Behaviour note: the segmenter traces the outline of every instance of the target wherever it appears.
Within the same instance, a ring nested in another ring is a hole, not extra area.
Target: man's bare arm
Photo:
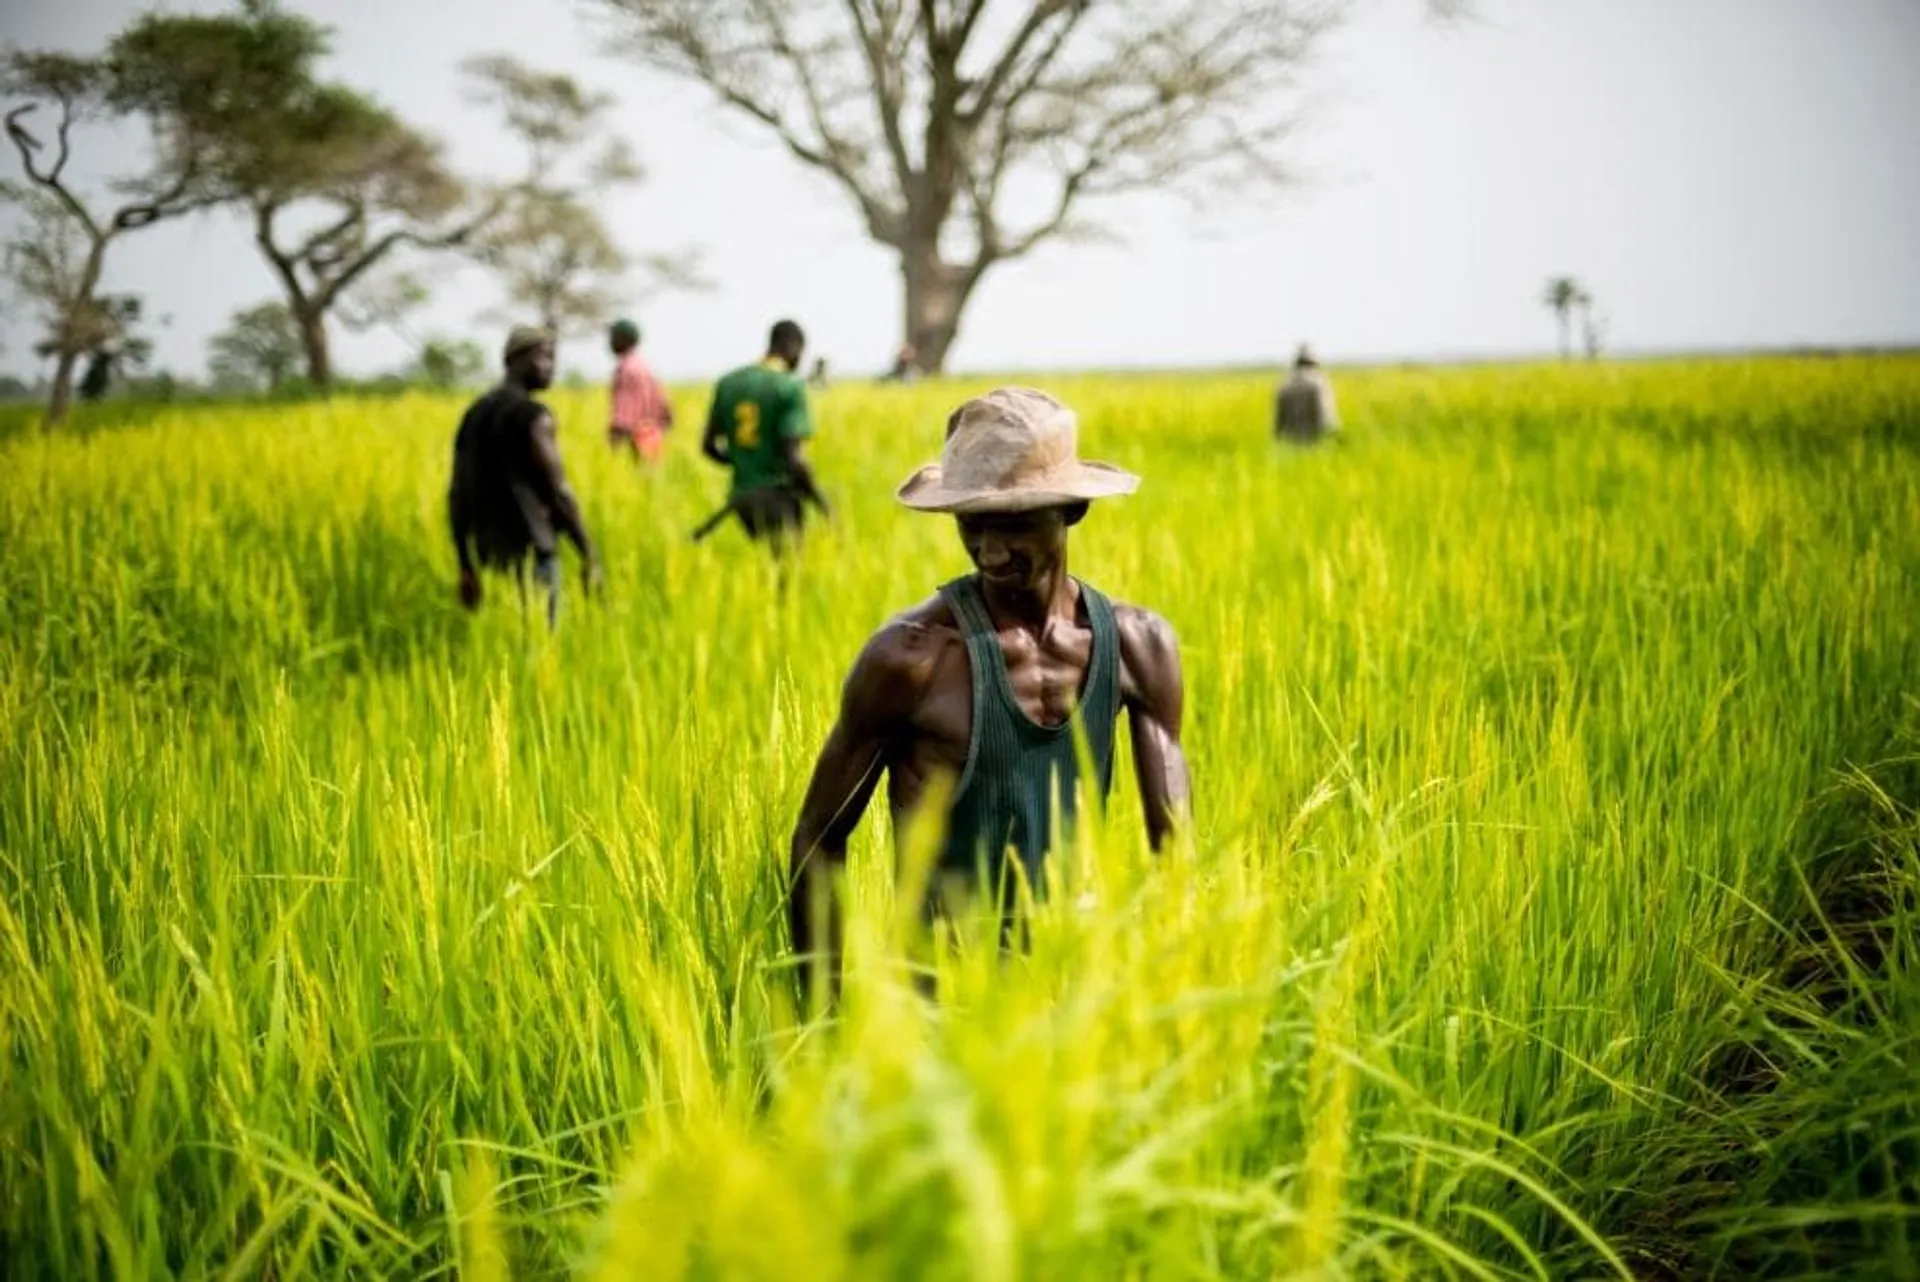
[[[1150,845],[1158,852],[1175,827],[1188,822],[1191,800],[1190,776],[1181,741],[1184,706],[1184,687],[1177,640],[1170,625],[1156,614],[1134,607],[1121,607],[1118,616],[1124,674],[1125,696],[1137,782],[1143,805]]]
[[[556,423],[550,414],[541,414],[532,427],[532,443],[535,460],[544,475],[544,487],[553,510],[556,528],[570,539],[587,562],[595,561],[595,555],[574,495],[566,479],[558,448]]]
[[[469,503],[463,476],[457,459],[454,479],[449,491],[448,506],[450,533],[456,549],[459,568],[459,594],[462,604],[471,609],[477,607],[481,598],[481,588],[472,548],[473,536]]]
[[[720,402],[717,394],[708,416],[701,443],[701,452],[711,461],[722,466],[730,465],[730,459],[727,451],[721,447],[725,430],[725,423],[720,411]]]
[[[784,459],[794,490],[804,499],[813,503],[824,516],[832,514],[829,505],[818,487],[809,463],[805,459],[801,440],[789,437],[783,441]]]
[[[457,472],[448,496],[449,530],[456,550],[459,568],[463,575],[471,573],[475,569],[472,548],[472,534],[468,502],[461,476]]]
[[[877,787],[895,738],[912,713],[920,680],[909,643],[893,624],[868,641],[843,686],[840,713],[818,758],[792,837],[790,849],[789,924],[796,954],[834,959],[839,943],[831,876],[845,863],[848,843]],[[829,934],[825,940],[814,939],[815,904],[828,913]]]

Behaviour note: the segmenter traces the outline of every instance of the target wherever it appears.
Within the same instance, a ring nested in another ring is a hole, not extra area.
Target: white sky
[[[951,363],[961,370],[1278,362],[1304,337],[1329,361],[1548,352],[1556,332],[1538,297],[1549,274],[1576,274],[1598,297],[1621,350],[1920,342],[1920,0],[1480,0],[1481,21],[1458,28],[1427,24],[1419,0],[1362,0],[1314,79],[1321,101],[1297,157],[1311,177],[1284,200],[1200,221],[1182,205],[1145,199],[1109,211],[1121,243],[1054,246],[988,277],[968,314]],[[604,212],[631,250],[700,246],[717,289],[636,306],[653,363],[668,377],[705,376],[757,354],[770,320],[791,313],[840,373],[878,370],[899,338],[897,266],[865,238],[839,191],[692,90],[601,56],[593,26],[566,0],[296,0],[292,5],[337,29],[331,70],[447,140],[468,171],[511,172],[516,156],[458,92],[457,65],[469,53],[507,50],[621,95],[626,131],[651,173],[647,185],[608,199]],[[170,322],[156,332],[159,365],[199,373],[208,336],[236,309],[273,296],[273,282],[236,217],[221,214],[136,234],[114,249],[109,287],[143,293]],[[0,42],[90,50],[146,5],[139,0],[0,0]],[[481,271],[438,268],[436,303],[409,328],[497,342],[496,326],[476,319],[498,301]],[[342,367],[368,373],[406,361],[408,341],[385,331],[335,337]],[[25,373],[32,332],[8,306],[0,364]],[[597,378],[607,358],[590,344],[566,352]],[[126,154],[111,140],[77,159],[83,170]],[[173,0],[173,11],[224,8]]]

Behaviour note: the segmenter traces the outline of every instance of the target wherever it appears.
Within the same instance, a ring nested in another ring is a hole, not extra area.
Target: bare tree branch
[[[1231,191],[1280,184],[1298,112],[1298,84],[1321,40],[1353,0],[897,0],[598,0],[626,34],[625,47],[644,64],[699,84],[770,132],[788,151],[853,194],[873,238],[900,253],[909,338],[937,367],[971,291],[992,264],[1022,257],[1054,239],[1090,231],[1098,204],[1126,194]],[[1425,0],[1439,13],[1461,0]]]
[[[35,163],[35,156],[44,146],[23,123],[28,116],[38,109],[39,103],[26,103],[9,112],[5,118],[6,129],[20,156],[23,170],[32,182],[52,193],[87,230],[90,235],[97,237],[102,234],[101,228],[85,205],[64,182],[62,177],[71,155],[70,136],[73,106],[70,99],[61,97],[61,117],[56,129],[57,150],[52,167],[42,170]]]

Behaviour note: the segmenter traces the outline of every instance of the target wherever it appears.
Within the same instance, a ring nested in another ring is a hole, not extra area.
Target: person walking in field
[[[1003,387],[962,405],[950,416],[942,460],[916,471],[898,490],[899,502],[916,511],[952,514],[973,570],[886,624],[865,645],[845,682],[839,715],[818,758],[791,841],[789,920],[796,953],[829,961],[836,950],[828,873],[844,864],[849,840],[884,771],[897,832],[937,774],[958,780],[927,910],[938,911],[948,893],[986,882],[1004,896],[1013,883],[1009,854],[1036,892],[1043,888],[1056,796],[1064,821],[1074,818],[1077,788],[1102,801],[1110,788],[1119,713],[1125,710],[1150,843],[1158,850],[1189,807],[1189,776],[1180,740],[1184,690],[1176,637],[1165,619],[1143,608],[1115,602],[1068,572],[1068,534],[1087,514],[1090,501],[1131,493],[1139,479],[1112,466],[1078,460],[1074,412],[1042,391]],[[1081,779],[1071,720],[1077,712],[1090,751],[1092,778]],[[815,914],[825,910],[829,939],[814,938]]]
[[[805,334],[795,322],[783,319],[772,327],[767,352],[761,361],[732,371],[717,382],[702,442],[702,454],[731,471],[728,504],[694,535],[702,538],[730,514],[737,516],[750,538],[766,540],[778,557],[789,539],[802,532],[807,502],[826,515],[831,512],[803,455],[804,442],[812,433],[805,384],[797,373],[805,351]]]
[[[554,336],[548,330],[520,326],[511,331],[504,350],[505,375],[501,384],[478,399],[465,413],[456,436],[449,506],[451,532],[460,567],[460,600],[469,609],[477,608],[482,598],[480,567],[512,568],[524,591],[526,560],[532,554],[535,581],[544,592],[549,626],[557,621],[560,593],[557,538],[570,538],[583,559],[583,587],[590,592],[598,577],[597,559],[561,463],[554,417],[534,396],[552,384],[555,368]]]
[[[1291,375],[1281,386],[1276,395],[1274,428],[1276,436],[1298,444],[1312,444],[1339,431],[1339,422],[1331,384],[1309,348],[1303,344],[1298,350]]]
[[[651,464],[660,458],[665,434],[673,424],[672,408],[661,386],[639,351],[641,335],[638,326],[632,320],[622,319],[610,326],[609,347],[616,359],[612,380],[608,437],[611,446],[630,449],[638,460]]]

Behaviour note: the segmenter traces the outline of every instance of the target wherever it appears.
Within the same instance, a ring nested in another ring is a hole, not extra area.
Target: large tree
[[[1047,241],[1090,229],[1090,212],[1103,198],[1181,188],[1216,193],[1273,183],[1283,177],[1283,145],[1298,117],[1297,76],[1348,0],[597,0],[616,18],[624,49],[643,63],[706,86],[723,104],[773,133],[793,156],[836,182],[855,205],[869,235],[899,256],[904,304],[904,335],[926,370],[942,369],[969,299],[990,268],[1025,256]]]
[[[280,284],[288,311],[300,331],[308,375],[324,386],[333,374],[327,322],[388,268],[401,247],[456,237],[469,192],[446,167],[439,145],[352,88],[320,78],[319,64],[328,51],[327,30],[266,0],[246,0],[232,13],[201,16],[151,15],[134,22],[115,44],[126,75],[150,84],[177,130],[208,141],[209,167],[221,196],[246,210],[257,245]]]
[[[351,87],[323,78],[319,67],[329,48],[326,29],[267,0],[244,0],[238,12],[213,17],[145,18],[120,39],[124,56],[158,82],[168,83],[165,69],[185,61],[206,67],[205,79],[221,85],[241,82],[261,46],[275,52],[283,66],[270,83],[251,82],[243,110],[230,109],[225,100],[179,95],[168,102],[182,128],[211,139],[219,189],[247,211],[257,246],[274,274],[302,337],[308,376],[320,386],[333,379],[329,321],[380,317],[419,295],[401,265],[407,253],[458,250],[507,213],[519,191],[538,183],[582,143],[565,125],[588,95],[552,92],[552,84],[571,85],[564,77],[540,77],[507,57],[478,61],[468,69],[477,93],[501,115],[506,133],[524,146],[522,172],[500,179],[467,182],[450,167],[440,143]]]
[[[491,55],[466,64],[478,104],[499,111],[528,146],[537,175],[513,190],[501,215],[471,241],[472,256],[497,276],[506,301],[500,315],[519,319],[531,314],[559,334],[576,333],[605,324],[626,298],[667,288],[699,286],[694,256],[684,251],[635,258],[611,233],[595,205],[610,190],[639,183],[644,176],[623,137],[612,131],[615,98],[588,90],[569,76],[530,69],[508,59]]]
[[[207,206],[219,198],[209,180],[205,136],[178,125],[152,82],[130,72],[123,54],[121,37],[96,58],[27,50],[10,53],[0,63],[0,91],[11,104],[4,117],[6,132],[17,154],[26,183],[5,185],[0,197],[14,207],[19,227],[6,246],[6,273],[18,290],[40,311],[46,334],[37,347],[54,361],[47,413],[49,425],[63,421],[71,404],[77,367],[88,354],[117,349],[125,322],[124,308],[101,292],[110,247],[129,233]],[[86,124],[135,120],[151,134],[151,161],[139,170],[83,181],[74,170],[77,134]]]

